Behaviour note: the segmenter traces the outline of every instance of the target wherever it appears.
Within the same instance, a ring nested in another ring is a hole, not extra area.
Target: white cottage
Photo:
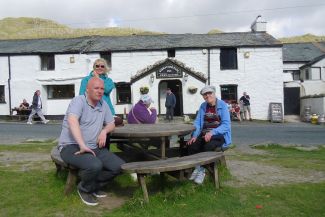
[[[319,42],[317,43],[292,43],[283,45],[283,56],[284,78],[284,113],[288,115],[302,115],[304,111],[305,106],[311,106],[311,113],[321,114],[325,113],[325,55],[325,42]]]
[[[207,34],[181,34],[138,36],[108,37],[90,37],[67,39],[8,40],[0,42],[0,93],[3,97],[0,103],[0,115],[9,115],[12,108],[18,105],[25,97],[30,103],[35,89],[41,89],[44,106],[43,110],[46,115],[64,115],[71,98],[78,94],[81,79],[90,72],[94,60],[100,57],[106,58],[112,69],[109,75],[117,85],[111,96],[117,114],[122,114],[129,111],[132,105],[138,101],[140,96],[139,88],[146,85],[150,89],[149,93],[155,102],[155,106],[160,114],[165,114],[164,100],[166,87],[170,87],[177,97],[177,105],[174,115],[194,114],[203,100],[198,91],[207,84],[216,86],[218,97],[227,100],[238,100],[244,90],[251,96],[252,118],[264,120],[269,119],[269,102],[283,102],[282,44],[266,32],[254,32]],[[192,92],[197,87],[197,92]]]

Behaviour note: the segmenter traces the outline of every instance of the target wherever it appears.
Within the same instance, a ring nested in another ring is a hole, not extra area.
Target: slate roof
[[[307,67],[311,66],[316,63],[325,58],[325,52],[324,54],[317,57],[312,60],[306,64],[300,67],[300,69],[303,69]]]
[[[93,52],[116,51],[161,50],[171,48],[198,48],[221,47],[280,47],[282,46],[281,42],[265,32],[243,32],[239,33],[230,33],[208,34],[177,34],[155,35],[139,36],[141,35],[112,37],[98,36],[87,37],[67,39],[40,39],[18,40],[0,40],[0,54],[22,54],[45,53],[82,53]]]
[[[325,46],[325,42],[321,42],[319,43],[295,43],[283,44],[283,62],[308,62],[320,56],[325,53]]]

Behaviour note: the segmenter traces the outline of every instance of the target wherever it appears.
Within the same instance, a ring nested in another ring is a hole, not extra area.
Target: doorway
[[[172,92],[175,96],[176,100],[176,105],[174,109],[174,116],[179,116],[183,115],[183,109],[182,90],[182,84],[180,80],[161,80],[159,84],[159,109],[159,114],[166,114],[165,102],[166,98],[166,92],[167,88],[170,88]]]
[[[287,115],[300,115],[300,87],[284,87],[284,114]]]

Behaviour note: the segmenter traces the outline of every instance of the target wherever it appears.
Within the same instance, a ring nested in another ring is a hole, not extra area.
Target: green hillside
[[[213,29],[209,31],[208,34],[213,34],[222,33],[224,32],[218,29]]]
[[[13,39],[23,39],[46,38],[72,38],[79,37],[96,35],[105,36],[112,36],[139,35],[143,35],[162,34],[158,32],[153,32],[140,29],[130,28],[121,28],[117,27],[103,28],[71,28],[67,26],[60,24],[50,20],[37,18],[32,18],[22,17],[20,18],[5,18],[0,21],[0,40]]]
[[[290,37],[279,38],[278,40],[279,40],[283,43],[294,43],[311,42],[316,42],[325,41],[325,36],[318,36],[310,34],[305,34],[305,35]]]

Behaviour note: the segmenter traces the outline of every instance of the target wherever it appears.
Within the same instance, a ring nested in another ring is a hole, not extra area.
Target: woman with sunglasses
[[[107,73],[109,70],[107,63],[104,59],[101,58],[94,61],[93,68],[89,75],[82,79],[80,88],[79,95],[81,95],[85,94],[87,85],[89,80],[93,77],[97,77],[102,79],[104,82],[104,91],[103,100],[108,104],[110,109],[113,116],[115,116],[115,111],[112,103],[110,98],[110,94],[115,87],[115,85],[111,78],[107,77]]]

